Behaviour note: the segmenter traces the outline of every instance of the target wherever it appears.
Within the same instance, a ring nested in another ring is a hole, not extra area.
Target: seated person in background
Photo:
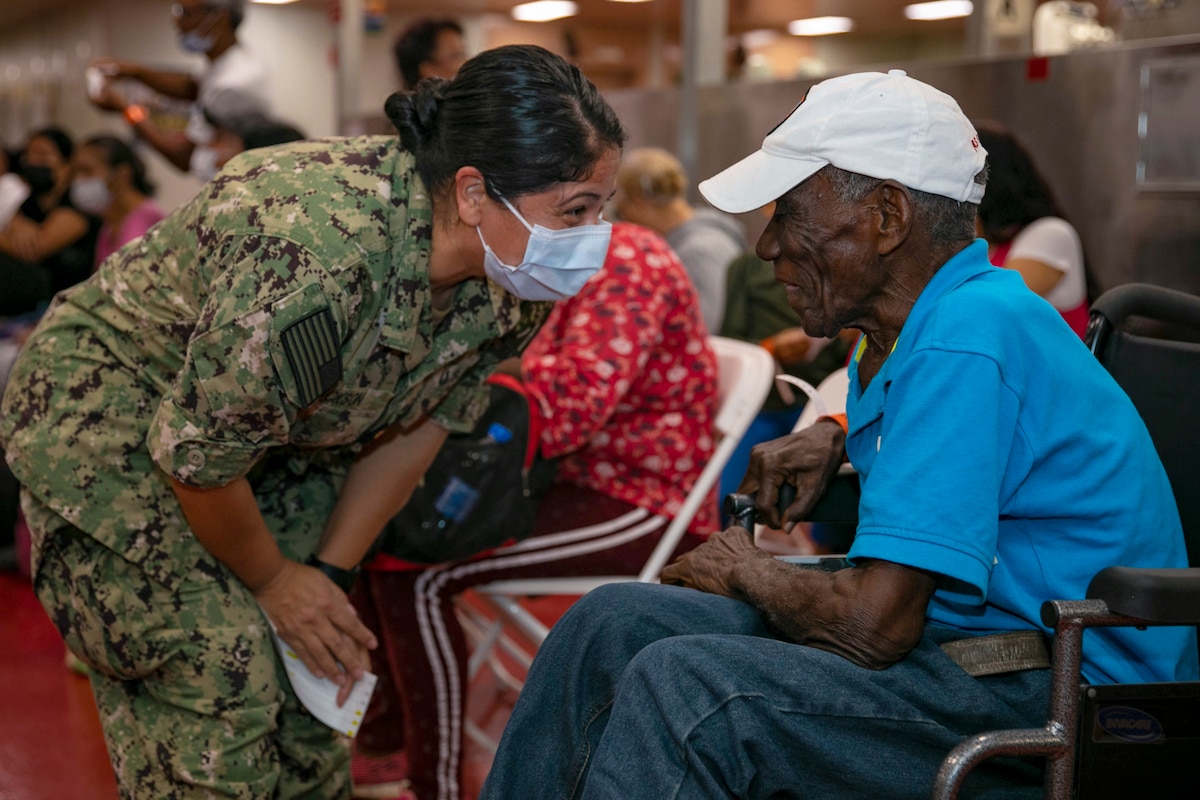
[[[688,179],[679,160],[669,152],[656,148],[640,148],[631,151],[624,157],[617,179],[617,191],[613,201],[620,218],[651,229],[662,235],[683,264],[697,291],[705,324],[711,333],[720,329],[726,304],[726,273],[731,262],[746,249],[745,233],[740,223],[733,217],[709,208],[694,208],[686,198]]]
[[[754,493],[769,525],[781,523],[773,507],[784,480],[799,489],[786,519],[802,518],[846,454],[863,478],[860,518],[848,568],[829,572],[782,562],[754,547],[750,532],[733,526],[663,569],[663,585],[627,584],[602,587],[579,600],[558,622],[536,657],[481,796],[487,800],[544,797],[847,797],[928,798],[940,760],[964,737],[989,729],[1042,727],[1048,707],[1049,670],[1011,662],[1000,674],[969,673],[942,644],[955,640],[968,651],[986,647],[989,634],[1020,631],[1033,649],[1046,633],[1038,612],[1044,598],[1081,597],[1098,568],[1114,563],[1146,567],[1185,567],[1184,543],[1172,491],[1144,424],[1126,395],[1048,305],[1029,292],[1017,274],[992,267],[972,227],[986,179],[985,152],[953,98],[896,71],[842,76],[819,83],[756,152],[699,187],[715,206],[737,213],[779,199],[756,252],[773,263],[806,332],[830,338],[848,326],[865,333],[849,367],[848,432],[831,419],[756,450],[743,490]],[[1083,678],[1098,683],[1196,679],[1196,641],[1194,628],[1103,629],[1090,630],[1083,646]],[[1041,797],[1041,765],[1032,761],[988,761],[967,783],[968,796]]]
[[[520,359],[520,377],[542,422],[540,446],[543,457],[559,459],[556,481],[542,501],[532,537],[464,562],[443,564],[419,570],[366,569],[365,588],[359,597],[360,617],[381,636],[373,670],[381,676],[376,702],[391,711],[385,718],[368,719],[358,737],[359,746],[378,752],[384,735],[403,733],[416,798],[461,797],[462,728],[467,659],[466,645],[451,600],[470,586],[511,578],[635,574],[642,566],[714,450],[713,425],[717,402],[717,364],[706,342],[695,294],[680,263],[658,235],[628,223],[615,223],[605,266],[572,298],[560,302]],[[702,505],[677,552],[695,547],[718,525],[715,499]]]
[[[101,262],[125,244],[141,236],[165,216],[153,200],[154,187],[147,177],[143,162],[128,144],[112,136],[97,136],[87,140],[76,152],[72,161],[74,175],[70,192],[71,201],[77,209],[102,221],[96,245],[94,265],[97,269]]]
[[[397,36],[393,49],[396,64],[406,89],[413,89],[420,80],[428,77],[453,78],[466,59],[462,27],[452,19],[431,18],[416,20]]]
[[[70,163],[74,149],[72,139],[62,129],[50,127],[32,133],[15,169],[29,187],[30,193],[17,214],[0,233],[0,262],[5,288],[0,295],[0,315],[13,315],[32,311],[49,300],[54,293],[86,279],[92,270],[96,240],[100,225],[99,221],[86,215],[74,206],[70,197],[71,170]]]
[[[980,142],[988,152],[989,177],[987,190],[979,206],[977,233],[989,242],[989,260],[995,265],[1018,271],[1028,287],[1052,304],[1081,338],[1085,335],[1093,289],[1080,237],[1061,209],[1048,182],[1038,169],[1031,155],[1013,133],[995,123],[977,123]]]

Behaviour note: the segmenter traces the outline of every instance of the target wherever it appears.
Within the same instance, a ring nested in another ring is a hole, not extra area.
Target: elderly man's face
[[[823,174],[818,173],[780,198],[770,221],[757,243],[756,252],[761,259],[774,262],[776,279],[786,287],[789,304],[800,317],[803,329],[811,336],[833,337],[844,327],[853,327],[870,314],[869,300],[882,281],[873,239],[870,234],[871,215],[868,201],[846,202],[838,197]]]

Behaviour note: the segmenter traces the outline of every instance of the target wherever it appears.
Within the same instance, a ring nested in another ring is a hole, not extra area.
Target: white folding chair
[[[467,674],[474,676],[482,664],[490,659],[503,683],[520,685],[492,657],[497,645],[526,666],[530,658],[503,633],[502,626],[510,623],[537,647],[545,638],[550,629],[520,603],[520,598],[553,595],[580,596],[601,585],[617,582],[656,582],[660,571],[674,552],[696,513],[715,486],[727,461],[765,400],[774,375],[774,362],[768,352],[757,345],[711,335],[708,341],[718,360],[719,386],[719,408],[714,423],[719,440],[711,458],[690,490],[680,511],[667,526],[659,542],[637,575],[616,575],[592,577],[538,578],[499,581],[475,587],[474,592],[496,612],[498,619],[490,624],[460,604],[459,610],[474,646]],[[491,742],[469,721],[466,733],[487,747]]]
[[[797,432],[813,424],[821,416],[845,412],[849,381],[847,367],[842,367],[830,373],[815,388],[803,380],[787,375],[778,376],[776,380],[783,380],[802,389],[808,395],[809,400],[793,427],[792,432]]]

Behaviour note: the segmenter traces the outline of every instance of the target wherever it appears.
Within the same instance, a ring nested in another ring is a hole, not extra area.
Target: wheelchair
[[[935,781],[934,800],[955,800],[969,771],[985,759],[1002,756],[1047,758],[1044,795],[1047,800],[1140,797],[1162,800],[1193,800],[1200,797],[1200,682],[1092,686],[1080,682],[1082,639],[1087,627],[1200,625],[1200,421],[1200,297],[1146,284],[1127,284],[1108,291],[1094,303],[1085,342],[1133,401],[1148,428],[1170,480],[1180,513],[1188,551],[1189,569],[1132,569],[1113,564],[1092,579],[1084,599],[1048,600],[1041,609],[1043,623],[1054,628],[1050,712],[1044,728],[981,733],[960,743],[944,761]]]

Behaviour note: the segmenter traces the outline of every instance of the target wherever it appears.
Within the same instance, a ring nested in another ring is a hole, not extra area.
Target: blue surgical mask
[[[566,299],[577,294],[591,276],[603,266],[611,237],[611,223],[601,220],[596,224],[553,230],[528,223],[508,200],[502,198],[502,202],[530,232],[523,259],[517,266],[504,264],[487,244],[479,227],[475,227],[484,249],[484,266],[487,277],[518,298],[537,301]]]
[[[199,32],[200,26],[193,30],[180,34],[179,41],[181,48],[188,52],[205,54],[214,46],[217,37],[213,30],[217,22],[216,18],[220,10],[215,10],[209,14],[207,29],[203,34]]]
[[[192,32],[187,32],[180,35],[179,42],[182,49],[189,52],[203,54],[207,53],[211,49],[215,43],[216,37],[211,34],[205,36]]]
[[[75,208],[86,214],[94,216],[100,216],[108,209],[112,201],[112,196],[106,181],[102,177],[74,178],[70,188],[70,199]]]

